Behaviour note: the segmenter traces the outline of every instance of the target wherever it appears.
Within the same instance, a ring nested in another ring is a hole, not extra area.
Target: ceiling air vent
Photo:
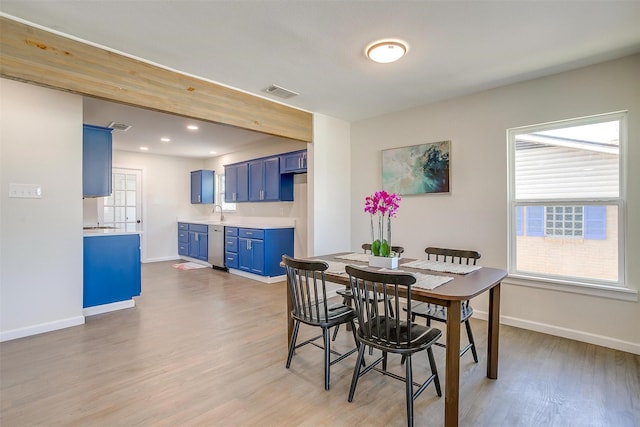
[[[265,92],[279,97],[285,99],[291,98],[300,94],[297,93],[289,90],[279,86],[273,84],[262,90]]]
[[[132,126],[130,125],[125,124],[121,123],[117,123],[112,121],[112,122],[109,123],[108,127],[114,129],[114,130],[125,131],[129,130]]]

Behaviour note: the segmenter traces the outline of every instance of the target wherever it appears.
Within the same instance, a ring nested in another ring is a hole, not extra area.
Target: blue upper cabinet
[[[225,166],[225,201],[229,203],[242,202],[294,201],[293,174],[284,175],[280,174],[280,156],[273,156]]]
[[[225,202],[229,203],[242,202],[248,202],[248,163],[239,163],[241,164],[227,165],[225,167]]]
[[[280,157],[270,157],[268,158],[258,159],[248,162],[249,174],[249,201],[255,202],[262,201],[293,201],[293,177],[290,175],[280,175]]]
[[[83,197],[99,197],[110,196],[112,192],[112,180],[111,176],[112,172],[112,129],[103,127],[85,124],[83,127]]]
[[[302,150],[300,151],[293,152],[280,155],[280,174],[295,173],[307,173],[307,150]]]
[[[214,204],[214,171],[210,170],[199,170],[191,172],[191,204]]]

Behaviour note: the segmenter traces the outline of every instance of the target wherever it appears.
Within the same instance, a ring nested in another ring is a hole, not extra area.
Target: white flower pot
[[[399,257],[387,257],[375,256],[371,255],[369,259],[369,267],[375,267],[393,269],[398,269],[398,263]]]

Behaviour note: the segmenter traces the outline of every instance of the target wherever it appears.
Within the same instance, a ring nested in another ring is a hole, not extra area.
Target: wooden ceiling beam
[[[101,99],[197,119],[306,142],[312,142],[312,114],[249,94],[173,71],[52,33],[0,16],[0,76],[11,79]]]

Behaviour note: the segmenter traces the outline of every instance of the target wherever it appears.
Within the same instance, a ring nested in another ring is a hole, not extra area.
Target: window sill
[[[593,296],[626,301],[638,301],[638,290],[621,287],[591,284],[585,283],[556,280],[545,278],[545,279],[515,274],[511,274],[501,283],[512,285],[531,287],[578,294]]]

